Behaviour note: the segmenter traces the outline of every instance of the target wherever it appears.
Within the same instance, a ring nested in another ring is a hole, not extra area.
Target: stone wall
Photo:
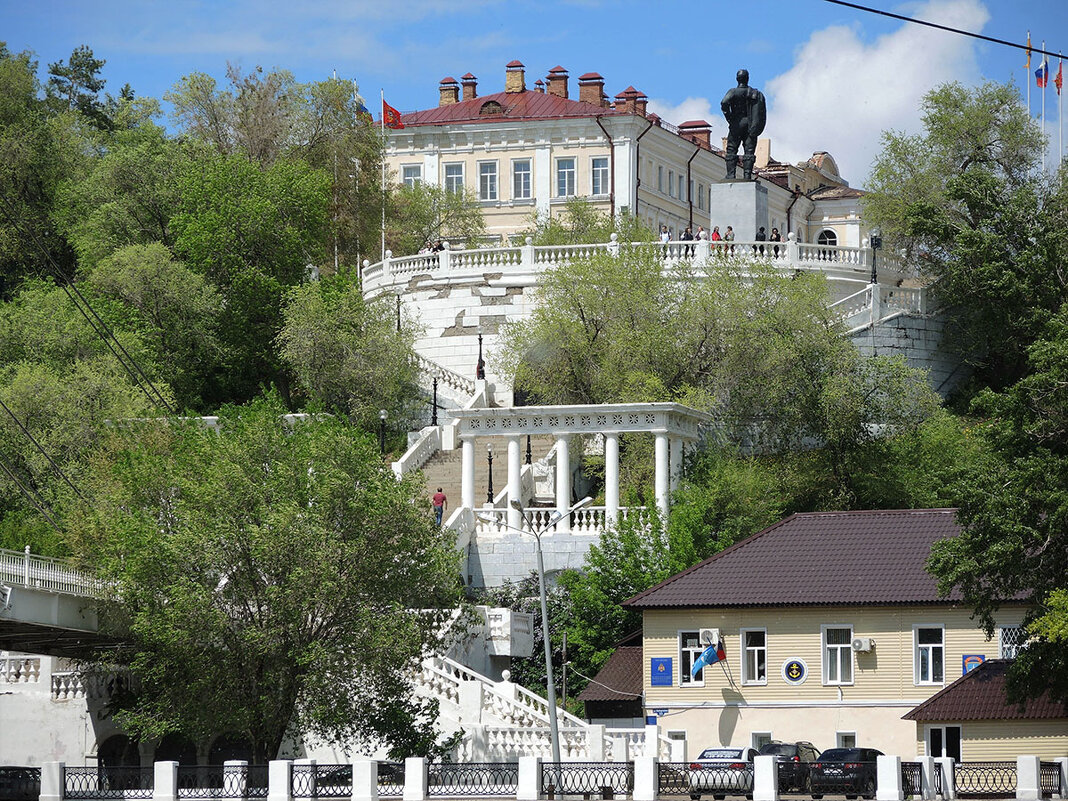
[[[903,355],[910,366],[927,370],[931,387],[945,398],[970,375],[970,369],[960,358],[944,346],[945,321],[943,313],[919,316],[896,315],[852,334],[851,339],[862,355]]]

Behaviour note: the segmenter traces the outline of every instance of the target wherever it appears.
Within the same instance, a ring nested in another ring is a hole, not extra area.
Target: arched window
[[[499,115],[503,113],[503,107],[499,102],[490,100],[485,102],[480,108],[479,112],[481,116],[495,115]]]
[[[154,761],[175,761],[183,765],[197,765],[196,747],[192,741],[184,735],[172,733],[165,736],[156,747]]]
[[[98,756],[98,762],[105,767],[135,767],[140,765],[140,756],[137,743],[125,735],[117,734],[109,737],[99,744],[97,752]]]
[[[830,246],[832,247],[837,246],[837,236],[834,230],[826,229],[819,233],[817,240],[817,244],[825,246]]]

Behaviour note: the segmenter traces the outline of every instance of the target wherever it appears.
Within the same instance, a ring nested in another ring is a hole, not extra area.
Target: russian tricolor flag
[[[1044,58],[1042,63],[1039,68],[1035,71],[1036,83],[1039,88],[1045,88],[1047,85],[1049,72],[1048,63],[1048,59]]]
[[[705,666],[714,664],[726,658],[725,651],[721,641],[711,645],[695,660],[691,670],[691,677],[696,678],[697,673]]]

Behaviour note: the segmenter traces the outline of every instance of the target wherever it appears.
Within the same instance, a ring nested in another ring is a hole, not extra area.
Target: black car
[[[819,758],[821,752],[809,742],[803,741],[791,743],[772,741],[762,746],[759,750],[758,754],[775,756],[777,762],[780,792],[792,790],[807,792],[809,788],[810,765]]]
[[[36,801],[40,795],[40,768],[16,766],[0,766],[0,801]]]
[[[881,751],[870,748],[834,748],[823,752],[818,760],[812,763],[810,769],[810,786],[812,798],[821,799],[824,794],[844,794],[847,799],[854,799],[860,796],[866,799],[873,799],[876,793],[877,779],[876,757],[883,755]]]

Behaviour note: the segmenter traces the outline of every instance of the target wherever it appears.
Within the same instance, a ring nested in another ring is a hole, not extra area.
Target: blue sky
[[[42,65],[68,57],[75,46],[87,43],[106,64],[103,74],[112,93],[128,81],[138,94],[159,97],[183,75],[200,70],[223,80],[228,60],[247,70],[258,66],[287,68],[303,81],[322,79],[336,70],[340,77],[355,78],[370,108],[377,108],[380,88],[390,103],[405,112],[437,105],[439,79],[471,72],[478,77],[480,95],[503,90],[504,65],[515,58],[526,64],[528,85],[559,63],[570,71],[572,92],[577,94],[576,77],[591,70],[603,74],[609,96],[632,84],[649,97],[651,108],[673,123],[701,117],[714,123],[714,137],[726,131],[717,104],[741,66],[769,98],[768,136],[776,159],[797,161],[820,149],[833,153],[850,183],[862,187],[884,128],[916,131],[922,94],[942,81],[1014,80],[1023,89],[1025,56],[1021,51],[912,25],[818,0],[749,0],[745,2],[611,2],[607,0],[394,0],[328,0],[305,2],[270,0],[99,0],[95,2],[0,0],[0,37],[13,51],[34,50]],[[1057,52],[1068,52],[1068,0],[926,0],[901,3],[890,0],[858,0],[866,5],[1022,43],[1030,29],[1033,44]],[[1054,157],[1058,147],[1057,97],[1051,83],[1046,91],[1047,129]],[[1031,76],[1031,112],[1038,117],[1041,94]]]

